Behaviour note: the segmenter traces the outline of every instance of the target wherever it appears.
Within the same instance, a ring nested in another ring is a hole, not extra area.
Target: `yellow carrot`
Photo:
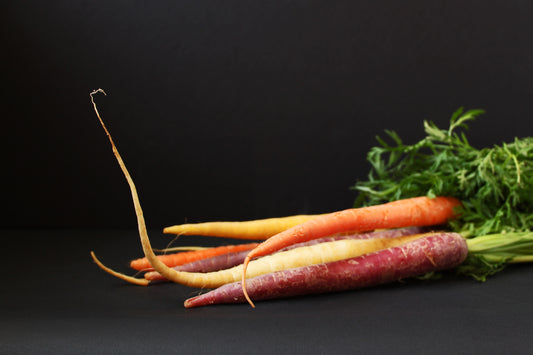
[[[164,228],[163,232],[168,234],[185,235],[196,235],[231,238],[250,240],[264,240],[283,231],[317,217],[318,215],[295,215],[284,217],[263,219],[247,221],[242,221],[230,222],[224,221],[184,224],[171,226]]]

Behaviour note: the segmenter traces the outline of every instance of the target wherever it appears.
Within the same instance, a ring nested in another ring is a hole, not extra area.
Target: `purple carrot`
[[[252,278],[247,280],[247,292],[253,300],[260,300],[290,297],[309,294],[332,292],[373,286],[406,278],[422,275],[428,272],[454,268],[462,263],[468,254],[467,243],[461,235],[454,233],[435,233],[396,247],[386,249],[354,258],[339,261],[296,268],[267,274]],[[240,282],[234,282],[220,287],[202,295],[186,300],[184,306],[189,308],[213,304],[228,303],[241,303],[246,302]]]

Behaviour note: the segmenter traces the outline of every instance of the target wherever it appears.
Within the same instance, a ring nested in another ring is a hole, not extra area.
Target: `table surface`
[[[102,272],[90,259],[89,251],[94,250],[104,263],[120,271],[131,273],[127,267],[128,260],[142,254],[135,230],[5,230],[1,232],[2,249],[8,256],[3,260],[4,280],[0,297],[0,353],[29,354],[93,353],[98,352],[133,354],[146,352],[192,354],[215,353],[296,353],[325,354],[345,352],[370,354],[391,353],[489,353],[529,353],[532,330],[533,265],[514,265],[483,283],[469,279],[446,276],[440,280],[424,281],[414,280],[361,290],[280,300],[258,302],[254,310],[247,305],[222,305],[191,309],[183,309],[183,301],[200,291],[175,284],[160,284],[148,287],[130,285]],[[178,245],[216,245],[222,241],[195,237],[182,237]],[[170,239],[156,231],[150,231],[154,246],[164,246]]]

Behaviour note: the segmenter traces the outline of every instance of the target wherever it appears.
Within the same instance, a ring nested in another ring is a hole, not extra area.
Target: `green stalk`
[[[457,273],[471,276],[480,281],[485,281],[487,277],[496,273],[505,268],[508,264],[517,263],[533,262],[533,232],[516,232],[512,233],[501,233],[469,238],[467,240],[469,254],[465,262],[457,268]]]
[[[491,262],[496,263],[503,260],[507,260],[506,262],[511,264],[518,263],[524,263],[533,262],[533,255],[510,256],[500,255],[487,255],[486,259]]]
[[[486,235],[467,239],[467,243],[470,253],[471,253],[483,256],[487,258],[511,258],[511,260],[520,257],[520,261],[527,257],[533,258],[533,232],[517,232],[513,233],[502,233]]]

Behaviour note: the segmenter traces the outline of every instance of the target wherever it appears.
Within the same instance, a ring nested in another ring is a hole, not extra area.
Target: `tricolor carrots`
[[[333,235],[339,233],[368,231],[378,229],[387,229],[414,226],[426,226],[442,224],[457,214],[456,208],[461,204],[457,199],[446,197],[429,198],[421,197],[398,201],[378,206],[356,209],[352,209],[316,217],[296,226],[292,227],[277,234],[255,248],[246,257],[243,264],[233,269],[223,270],[214,275],[182,272],[170,268],[156,256],[151,246],[141,206],[135,185],[112,139],[99,114],[92,95],[103,90],[97,90],[91,93],[91,100],[99,120],[106,133],[117,161],[129,185],[136,215],[140,239],[144,253],[151,266],[165,278],[172,281],[193,287],[210,288],[240,280],[243,295],[248,302],[253,305],[246,291],[245,278],[283,270],[290,270],[311,265],[329,265],[344,260],[357,263],[359,259],[352,259],[361,255],[386,255],[381,250],[399,250],[404,257],[409,257],[407,252],[417,241],[427,239],[422,235],[415,235],[404,237],[361,240],[342,240],[288,250],[268,256],[272,252],[280,250],[290,245]],[[149,284],[149,280],[137,279],[117,273],[105,267],[96,258],[92,252],[94,261],[105,270],[128,281],[143,285]],[[440,268],[431,252],[415,247],[421,251],[420,257],[433,266]],[[403,245],[408,249],[393,249]],[[329,249],[329,257],[322,251]],[[249,264],[250,270],[246,272]],[[303,274],[303,279],[308,278]],[[251,260],[263,256],[257,260]]]
[[[320,215],[295,215],[284,217],[263,219],[248,221],[244,221],[228,222],[224,221],[218,222],[209,222],[177,225],[164,228],[163,232],[168,234],[185,235],[196,235],[231,238],[249,240],[264,240],[283,231],[317,217]]]
[[[427,226],[443,224],[457,215],[460,201],[452,197],[438,197],[434,198],[424,197],[413,198],[395,201],[380,205],[345,210],[321,216],[297,226],[293,227],[270,238],[251,251],[244,260],[241,284],[246,300],[254,307],[253,303],[246,291],[246,270],[249,263],[252,259],[270,254],[289,245],[323,237],[337,233],[406,227],[413,226]]]
[[[175,253],[161,255],[157,255],[157,258],[163,262],[166,266],[172,267],[215,256],[229,253],[253,249],[255,247],[259,245],[259,243],[246,243],[248,244],[228,245],[203,249],[204,250],[199,250]],[[149,262],[146,257],[137,259],[130,261],[130,267],[139,271],[149,271],[153,270]]]

